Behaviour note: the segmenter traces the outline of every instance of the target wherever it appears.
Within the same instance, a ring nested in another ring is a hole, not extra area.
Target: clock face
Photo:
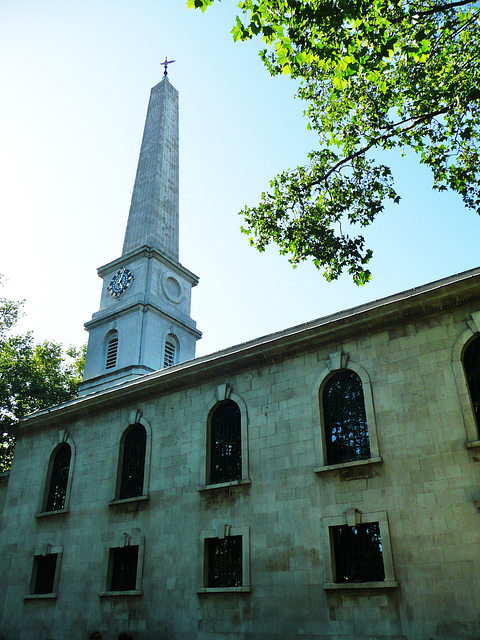
[[[126,268],[122,268],[113,276],[107,289],[111,296],[117,299],[123,295],[130,285],[134,278],[133,274],[130,270]]]

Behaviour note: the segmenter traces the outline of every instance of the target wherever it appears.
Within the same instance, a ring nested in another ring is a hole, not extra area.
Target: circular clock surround
[[[178,304],[182,300],[183,296],[183,292],[182,287],[180,283],[176,277],[172,272],[169,271],[162,274],[161,281],[161,287],[166,297],[173,303]]]
[[[133,273],[126,267],[122,268],[114,274],[107,288],[107,290],[112,297],[118,299],[124,294],[131,284],[134,278]]]

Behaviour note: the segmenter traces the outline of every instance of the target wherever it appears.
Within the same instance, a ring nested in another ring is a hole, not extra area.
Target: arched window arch
[[[105,368],[110,369],[114,368],[117,364],[118,348],[119,337],[118,332],[115,330],[107,334],[106,341]]]
[[[64,510],[66,506],[67,492],[69,484],[69,477],[72,454],[72,450],[69,444],[65,442],[57,446],[50,459],[46,496],[43,511],[48,512]]]
[[[463,355],[463,364],[469,392],[472,408],[478,429],[480,425],[480,335],[477,334],[475,338],[468,343]]]
[[[370,458],[371,454],[362,383],[359,375],[352,370],[346,369],[334,374],[328,379],[323,388],[322,395],[322,407],[323,411],[327,464],[337,464]]]
[[[144,494],[147,435],[145,427],[141,423],[136,423],[128,428],[123,435],[121,445],[121,460],[118,495],[119,500],[142,496]]]
[[[466,319],[466,328],[457,338],[453,345],[451,357],[453,371],[454,375],[467,438],[467,447],[480,447],[480,416],[478,412],[478,358],[478,352],[480,345],[480,311],[471,313]]]
[[[174,334],[168,334],[165,340],[164,354],[163,367],[166,368],[174,365],[178,363],[179,359],[179,351],[178,340]]]
[[[236,481],[242,479],[242,448],[241,415],[240,407],[232,400],[228,399],[218,403],[210,414],[208,427],[209,435],[208,478],[209,484],[215,484]]]
[[[317,458],[316,472],[321,473],[337,466],[362,466],[366,464],[382,462],[379,448],[372,388],[368,373],[361,365],[351,360],[348,354],[338,350],[323,361],[317,378],[312,388],[312,407],[314,424],[320,426],[316,440]]]

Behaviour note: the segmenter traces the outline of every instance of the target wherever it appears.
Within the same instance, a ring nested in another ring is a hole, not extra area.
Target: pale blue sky
[[[187,11],[183,0],[1,0],[0,13],[0,209],[2,217],[0,271],[9,279],[3,294],[28,300],[22,330],[33,329],[38,340],[49,338],[78,346],[88,339],[82,325],[98,309],[101,284],[95,269],[120,256],[150,88],[162,78],[164,55],[176,60],[168,75],[180,94],[181,263],[201,277],[193,294],[192,315],[203,334],[196,353],[200,355],[478,266],[480,217],[464,209],[458,196],[433,193],[430,174],[412,158],[393,161],[402,203],[388,208],[366,235],[374,252],[372,284],[358,289],[347,277],[329,285],[311,264],[293,269],[274,247],[262,255],[253,250],[239,230],[241,220],[237,213],[244,204],[254,204],[274,173],[302,162],[315,140],[307,131],[300,101],[293,98],[294,84],[286,78],[270,78],[256,55],[259,44],[234,44],[229,33],[235,13],[234,3],[225,0],[205,13]]]

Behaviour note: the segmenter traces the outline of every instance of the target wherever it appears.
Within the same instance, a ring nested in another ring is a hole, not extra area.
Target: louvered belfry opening
[[[210,422],[210,471],[209,480],[211,484],[240,480],[242,476],[241,441],[241,414],[240,409],[234,401],[228,400],[219,405],[212,414]]]
[[[346,370],[332,376],[325,385],[323,392],[323,405],[327,459],[328,464],[334,464],[370,458],[370,447],[362,383],[358,374],[350,370]]]
[[[230,536],[223,538],[212,538],[205,541],[207,546],[208,578],[208,587],[233,587],[242,586],[242,536]]]
[[[110,337],[107,348],[106,359],[106,369],[110,369],[115,367],[117,363],[118,348],[118,344],[119,340],[118,337],[118,333],[116,333]]]
[[[333,527],[333,539],[335,562],[335,581],[342,583],[353,583],[379,581],[383,581],[385,577],[379,526],[378,522],[360,524],[353,527],[345,525]]]
[[[119,548],[114,548],[110,550],[111,556],[111,582],[109,586],[109,590],[114,591],[131,591],[136,589],[136,581],[138,558],[138,553],[139,547],[135,545]]]
[[[33,593],[40,595],[53,593],[54,589],[57,560],[57,553],[40,556],[35,556],[35,582],[33,590]]]
[[[144,427],[140,424],[135,424],[129,430],[124,439],[120,489],[119,498],[124,499],[143,495],[146,445],[147,434]]]
[[[477,424],[477,427],[480,427],[480,337],[478,337],[468,344],[464,354],[463,362],[469,390],[471,401]]]
[[[171,340],[167,340],[165,344],[164,361],[164,368],[169,367],[175,365],[176,353],[176,344]]]
[[[45,511],[51,511],[62,510],[65,505],[66,495],[71,457],[71,448],[67,443],[63,443],[57,450],[52,461],[50,477],[49,488],[46,502]]]

